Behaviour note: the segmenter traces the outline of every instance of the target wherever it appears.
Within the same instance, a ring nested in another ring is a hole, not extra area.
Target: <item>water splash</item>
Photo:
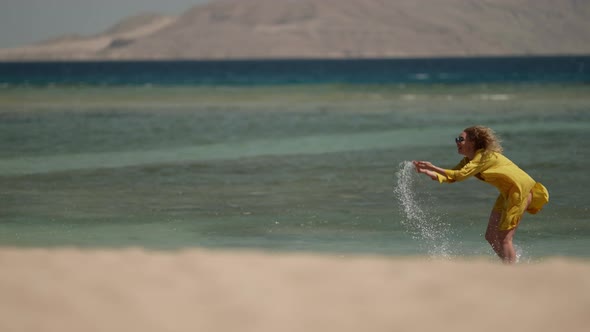
[[[426,192],[418,194],[416,190],[416,183],[418,180],[418,175],[415,171],[413,164],[407,160],[399,164],[399,169],[396,173],[396,183],[394,192],[402,212],[402,219],[401,223],[408,233],[424,247],[430,256],[439,257],[450,258],[452,254],[450,239],[451,232],[449,224],[444,223],[440,215],[435,214],[435,205],[431,196]]]

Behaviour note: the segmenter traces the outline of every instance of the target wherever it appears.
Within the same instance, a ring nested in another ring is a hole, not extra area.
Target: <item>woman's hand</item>
[[[420,173],[426,174],[428,176],[433,180],[434,180],[438,181],[438,177],[436,172],[432,170],[434,167],[430,162],[424,161],[413,161],[413,163],[415,167],[417,172]]]
[[[434,169],[434,165],[431,162],[427,161],[413,161],[413,163],[417,170],[432,170]]]

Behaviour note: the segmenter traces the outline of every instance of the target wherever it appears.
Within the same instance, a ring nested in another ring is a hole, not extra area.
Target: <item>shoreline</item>
[[[590,53],[586,52],[574,53],[576,52],[564,53],[557,52],[553,53],[510,53],[494,54],[490,53],[472,54],[460,54],[420,55],[348,57],[344,56],[308,57],[303,56],[269,57],[237,57],[215,58],[198,57],[190,58],[186,57],[174,58],[161,58],[147,57],[143,58],[139,57],[135,58],[103,58],[99,57],[89,58],[53,58],[49,57],[45,58],[28,57],[18,58],[4,58],[0,57],[0,64],[4,63],[8,64],[21,63],[25,64],[30,63],[135,63],[155,63],[178,62],[214,62],[218,63],[227,62],[243,62],[247,63],[266,62],[289,62],[294,61],[309,62],[324,61],[329,62],[376,61],[418,61],[441,60],[459,60],[457,61],[472,59],[486,60],[503,59],[545,59],[560,58],[564,59],[575,58],[583,58],[590,57]],[[0,51],[12,50],[9,48],[0,48]]]

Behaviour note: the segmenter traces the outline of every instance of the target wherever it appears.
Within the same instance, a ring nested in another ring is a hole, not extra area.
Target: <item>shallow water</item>
[[[489,212],[497,195],[493,187],[475,180],[444,186],[408,171],[406,162],[415,159],[429,160],[441,166],[453,166],[462,157],[456,153],[453,137],[472,124],[491,125],[504,140],[505,154],[550,190],[551,201],[539,215],[525,215],[515,239],[522,260],[533,260],[552,255],[590,257],[590,245],[588,164],[590,131],[590,89],[587,85],[537,84],[400,85],[396,84],[305,84],[277,86],[11,86],[0,89],[0,246],[46,246],[115,247],[138,246],[159,249],[174,249],[198,246],[221,248],[256,248],[277,251],[306,251],[372,253],[391,255],[492,256],[483,236]]]

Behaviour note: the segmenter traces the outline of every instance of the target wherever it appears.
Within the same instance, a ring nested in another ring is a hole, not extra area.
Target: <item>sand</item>
[[[506,266],[494,261],[476,259],[447,261],[416,258],[349,256],[197,250],[174,252],[150,252],[139,249],[103,250],[55,249],[20,249],[0,248],[0,331],[257,331],[340,331],[586,331],[590,323],[590,262],[554,258],[535,263]]]

